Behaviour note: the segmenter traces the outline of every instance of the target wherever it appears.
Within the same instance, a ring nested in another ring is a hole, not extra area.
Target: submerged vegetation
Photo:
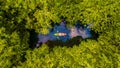
[[[0,0],[0,68],[58,68],[98,68],[119,68],[120,66],[120,6],[120,0]],[[64,44],[66,46],[61,46],[61,44],[55,44],[62,42],[57,40],[54,45],[52,41],[42,45],[41,47],[32,49],[37,42],[37,37],[34,37],[38,34],[41,33],[46,34],[49,32],[48,28],[53,28],[51,27],[55,26],[50,24],[59,24],[61,21],[61,17],[66,17],[66,20],[69,27],[73,26],[74,25],[76,20],[80,20],[84,24],[93,23],[94,25],[95,26],[91,29],[100,35],[99,36],[98,38],[94,40],[92,39],[88,39],[84,40],[79,43],[77,41],[79,40],[74,39],[75,43]],[[67,47],[67,46],[71,45],[72,44],[72,47]],[[52,47],[54,48],[52,48],[48,47],[48,45]],[[31,41],[35,42],[33,43],[29,42]]]

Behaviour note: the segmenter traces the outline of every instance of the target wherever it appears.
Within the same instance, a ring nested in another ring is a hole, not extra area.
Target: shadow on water
[[[62,46],[72,47],[74,45],[79,45],[82,40],[83,40],[82,37],[78,36],[79,37],[75,37],[71,39],[66,41],[67,42],[63,42],[62,40],[48,41],[46,44],[51,48],[53,48],[55,46],[60,46],[64,47]]]
[[[27,31],[28,31],[30,35],[29,38],[29,43],[28,41],[29,45],[29,48],[33,48],[31,49],[35,48],[35,46],[38,40],[37,35],[38,37],[38,33],[36,33],[34,29],[27,29]]]
[[[92,37],[89,39],[97,40],[97,39],[99,36],[98,32],[96,32],[93,30],[91,30]]]

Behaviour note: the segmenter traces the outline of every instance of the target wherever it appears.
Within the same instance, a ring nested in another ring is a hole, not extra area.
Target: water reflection
[[[66,41],[78,36],[82,37],[82,39],[91,38],[92,36],[90,27],[93,25],[90,24],[86,25],[86,27],[84,27],[84,25],[79,21],[77,21],[74,27],[70,28],[69,29],[66,25],[66,22],[64,21],[59,24],[61,25],[54,25],[53,29],[50,29],[50,30],[49,34],[43,35],[44,34],[39,34],[38,37],[38,41],[36,45],[37,48],[38,46],[39,48],[40,44],[45,43],[49,41],[61,40],[62,42],[66,42]]]

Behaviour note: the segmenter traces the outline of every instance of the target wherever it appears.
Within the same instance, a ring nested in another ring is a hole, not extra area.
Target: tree
[[[102,68],[107,67],[109,68],[110,67],[114,68],[115,66],[115,68],[120,66],[119,64],[120,62],[119,56],[120,58],[119,49],[115,46],[107,44],[109,45],[106,45],[102,44],[102,46],[99,42],[92,40],[87,40],[87,42],[83,41],[79,46],[74,45],[72,49],[71,47],[67,48],[66,46],[64,47],[56,46],[51,50],[53,51],[49,51],[49,50],[48,46],[44,44],[45,45],[41,45],[43,46],[39,48],[32,51],[32,50],[27,51],[26,58],[27,60],[25,62],[21,64],[23,66],[17,66],[20,67],[25,68],[34,67],[32,68],[44,67],[51,68],[56,67],[54,68],[58,67],[59,68],[63,67],[67,68],[65,67],[76,68],[82,67],[93,68],[98,67]]]
[[[118,0],[96,0],[98,1],[90,0],[61,0],[43,0],[38,0],[40,1],[34,0],[18,0],[20,1],[14,0],[0,0],[0,52],[0,66],[1,68],[20,67],[74,67],[99,67],[103,68],[110,67],[120,67],[120,55],[119,51],[120,47],[120,19],[120,14],[119,16],[120,10],[119,5],[120,1]],[[46,46],[48,45],[44,45],[40,48],[32,50],[29,47],[29,43],[28,45],[30,34],[28,30],[35,30],[36,33],[41,33],[45,34],[49,33],[48,28],[52,28],[51,23],[52,20],[55,23],[53,24],[61,22],[61,18],[62,16],[67,18],[66,20],[68,21],[68,25],[74,25],[76,20],[81,20],[83,24],[92,23],[94,24],[94,27],[91,29],[99,33],[99,37],[96,41],[92,40],[84,41],[79,44],[79,46],[73,46],[73,48],[61,47],[56,45],[55,48],[54,47],[52,51]]]

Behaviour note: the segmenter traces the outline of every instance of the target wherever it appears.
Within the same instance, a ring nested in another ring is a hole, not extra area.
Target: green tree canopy
[[[97,67],[104,68],[115,68],[120,67],[120,18],[120,1],[118,0],[0,0],[0,68],[5,68],[20,67],[24,68],[29,67],[34,68],[43,67],[49,67],[47,68],[56,67],[68,67],[75,68],[84,67],[93,68]],[[94,40],[83,41],[79,46],[74,46],[71,48],[64,47],[60,47],[56,45],[53,49],[54,50],[49,49],[47,45],[45,43],[42,47],[33,50],[29,48],[29,43],[28,45],[30,34],[28,30],[34,29],[36,33],[41,33],[46,34],[50,31],[47,29],[52,27],[51,24],[51,20],[55,23],[59,23],[61,22],[61,18],[62,16],[67,18],[66,20],[68,21],[68,25],[74,25],[76,20],[81,20],[83,24],[93,23],[94,27],[91,29],[99,33],[99,37],[96,41]]]

